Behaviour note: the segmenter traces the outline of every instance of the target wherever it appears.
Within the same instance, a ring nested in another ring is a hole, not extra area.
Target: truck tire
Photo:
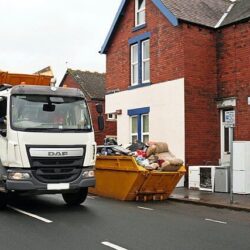
[[[2,192],[0,192],[0,210],[5,208],[7,204],[7,194]]]
[[[75,206],[79,205],[85,201],[88,193],[88,188],[84,188],[77,191],[78,192],[67,193],[63,193],[62,196],[64,200],[67,204],[67,205],[74,206]]]

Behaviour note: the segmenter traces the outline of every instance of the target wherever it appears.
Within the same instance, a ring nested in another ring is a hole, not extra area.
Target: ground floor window
[[[143,108],[128,110],[128,114],[130,117],[130,137],[131,143],[132,143],[138,140],[145,143],[149,141],[149,107],[145,107],[147,108]]]
[[[141,118],[142,120],[142,141],[145,143],[149,141],[149,116],[148,114],[144,114],[144,116],[143,114]]]

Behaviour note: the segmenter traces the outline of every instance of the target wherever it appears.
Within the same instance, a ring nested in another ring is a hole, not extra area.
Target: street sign
[[[234,127],[235,125],[235,111],[233,110],[229,111],[225,111],[225,126],[228,127]]]

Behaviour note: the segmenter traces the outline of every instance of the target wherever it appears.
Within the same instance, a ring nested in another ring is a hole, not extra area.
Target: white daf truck
[[[93,168],[95,164],[96,156],[96,146],[93,128],[87,104],[83,94],[80,90],[71,88],[63,88],[21,85],[13,87],[5,85],[0,85],[0,208],[4,207],[8,201],[9,193],[30,194],[50,194],[61,193],[65,202],[70,205],[77,205],[83,202],[86,198],[88,191],[88,187],[95,186],[95,180]]]

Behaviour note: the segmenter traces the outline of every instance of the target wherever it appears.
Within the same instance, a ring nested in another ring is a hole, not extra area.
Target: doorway
[[[230,128],[226,126],[225,119],[226,110],[227,111],[233,111],[232,107],[231,109],[221,109],[220,112],[220,126],[221,134],[220,138],[221,144],[221,157],[220,161],[222,166],[230,166],[231,152],[231,141],[233,140],[232,136],[230,132]]]

